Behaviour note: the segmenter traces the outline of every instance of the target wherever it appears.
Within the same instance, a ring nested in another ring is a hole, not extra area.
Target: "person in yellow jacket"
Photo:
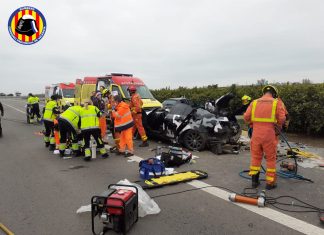
[[[52,95],[50,100],[47,103],[44,109],[43,116],[43,120],[45,128],[44,138],[45,146],[48,147],[49,145],[49,150],[51,151],[55,150],[55,146],[54,129],[54,120],[60,112],[59,113],[59,108],[57,103],[58,97],[57,95]]]
[[[39,98],[31,93],[29,93],[28,96],[27,102],[27,106],[30,107],[30,112],[29,114],[30,118],[29,122],[33,124],[35,115],[37,116],[37,121],[39,122],[41,119],[40,111],[39,106]]]
[[[80,112],[82,108],[81,106],[76,105],[70,107],[65,111],[62,113],[58,119],[58,123],[60,134],[60,142],[59,149],[61,158],[62,157],[64,157],[65,150],[67,146],[67,137],[68,135],[71,139],[72,143],[72,150],[75,155],[78,155],[79,147],[78,142],[77,133],[80,127]]]
[[[120,134],[119,150],[119,154],[123,154],[126,157],[133,156],[134,149],[133,148],[133,132],[132,134],[134,123],[129,105],[123,101],[121,97],[118,95],[113,97],[116,104],[116,107],[112,107],[112,116],[114,119],[114,126],[115,132],[119,132]],[[129,152],[126,153],[126,145],[127,147]]]
[[[99,117],[101,116],[101,112],[100,111],[97,107],[93,106],[91,100],[87,100],[84,105],[80,110],[81,126],[81,130],[84,140],[85,155],[84,160],[86,161],[90,161],[91,159],[91,153],[90,144],[91,136],[94,136],[93,137],[96,142],[101,154],[102,158],[106,158],[109,156],[104,146],[104,144],[101,138],[101,134],[99,124]]]

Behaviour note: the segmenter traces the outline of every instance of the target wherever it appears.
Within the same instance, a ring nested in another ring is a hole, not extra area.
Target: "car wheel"
[[[197,150],[199,151],[204,149],[206,144],[206,140],[205,135],[197,131],[193,130],[189,130],[184,134],[183,139],[183,143],[186,148],[190,150]]]

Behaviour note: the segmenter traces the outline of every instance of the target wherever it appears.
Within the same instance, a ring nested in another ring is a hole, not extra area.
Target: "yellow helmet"
[[[106,96],[104,95],[109,94],[109,90],[105,88],[106,89],[103,89],[101,93],[102,93],[103,96]]]
[[[262,90],[262,93],[265,94],[266,92],[270,92],[272,94],[273,98],[278,98],[279,94],[278,89],[274,86],[270,85],[266,85]]]
[[[241,96],[243,97],[240,99],[245,100],[251,101],[251,97],[247,95],[243,95],[245,96]]]
[[[249,104],[251,100],[252,100],[250,96],[246,95],[245,95],[241,98],[243,105],[245,105]]]

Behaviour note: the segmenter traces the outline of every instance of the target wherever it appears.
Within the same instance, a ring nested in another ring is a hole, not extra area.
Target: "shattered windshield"
[[[215,115],[204,109],[198,108],[196,114],[196,115],[198,118],[203,117],[209,118],[214,117],[215,117]]]
[[[136,91],[140,96],[143,99],[154,99],[154,98],[149,89],[144,85],[140,86],[136,86],[137,91]],[[129,93],[127,89],[128,89],[129,85],[122,85],[121,87],[126,98],[130,98],[130,97]]]
[[[181,103],[178,103],[171,108],[169,113],[172,114],[180,115],[185,116],[186,116],[190,113],[192,112],[193,108],[189,105]]]

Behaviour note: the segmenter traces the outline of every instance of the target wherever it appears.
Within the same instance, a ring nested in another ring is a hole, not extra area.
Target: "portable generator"
[[[101,195],[97,196],[93,196],[91,199],[91,213],[92,231],[94,235],[104,234],[110,230],[112,230],[118,233],[126,234],[131,228],[138,220],[138,190],[135,186],[129,185],[112,184],[108,186],[108,190],[104,191]],[[97,225],[96,221],[102,222],[103,226],[102,231],[99,233],[96,232],[98,226]],[[125,189],[116,189],[116,186],[124,188]],[[135,191],[131,189],[135,189]]]

